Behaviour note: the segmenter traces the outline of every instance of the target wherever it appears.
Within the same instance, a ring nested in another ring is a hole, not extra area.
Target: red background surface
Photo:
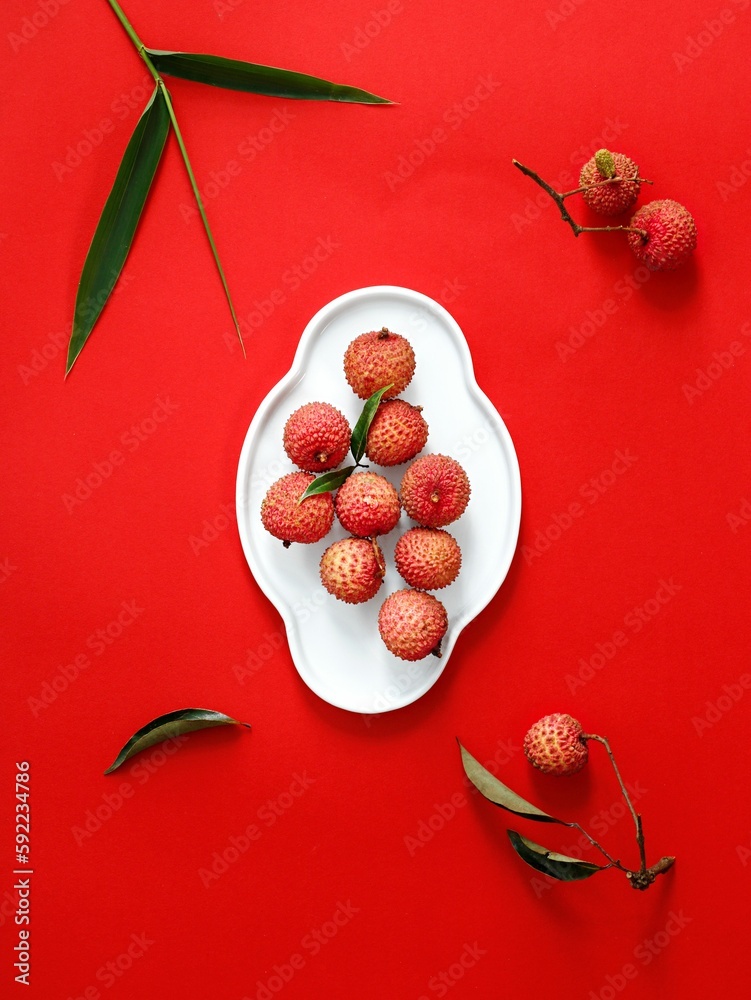
[[[242,360],[199,218],[183,218],[192,194],[171,138],[124,272],[126,277],[67,381],[63,380],[65,339],[85,250],[145,96],[143,67],[106,3],[71,0],[44,21],[41,2],[9,0],[0,14],[5,125],[0,255],[3,277],[3,513],[0,532],[4,728],[0,774],[0,991],[6,996],[216,998],[371,998],[563,996],[569,998],[746,996],[751,829],[747,794],[749,517],[748,402],[751,383],[749,54],[751,13],[748,2],[636,5],[577,2],[395,4],[378,31],[371,3],[127,3],[126,11],[147,45],[217,53],[306,71],[390,96],[399,106],[366,108],[256,98],[174,80],[170,86],[239,314],[251,326]],[[519,550],[502,591],[462,635],[442,680],[416,705],[371,719],[325,705],[300,682],[281,636],[281,620],[252,579],[225,507],[232,504],[240,444],[257,405],[288,369],[303,326],[331,298],[362,285],[404,284],[445,302],[468,336],[479,382],[504,417],[520,455],[524,504]],[[455,736],[523,795],[589,827],[618,857],[637,865],[633,831],[603,752],[580,777],[558,783],[532,772],[519,749],[526,727],[547,711],[569,711],[610,740],[643,811],[649,860],[675,853],[676,868],[642,895],[611,871],[576,885],[547,884],[510,851],[507,825],[560,851],[576,847],[572,832],[518,821],[465,790]],[[695,262],[678,273],[646,277],[619,235],[575,238],[510,159],[526,162],[555,184],[603,143],[631,154],[655,183],[649,195],[685,202],[700,226]],[[14,983],[13,781],[16,760],[31,762],[33,872],[31,990]],[[198,733],[172,756],[150,752],[107,779],[101,774],[125,740],[151,717],[188,705],[211,707],[252,723],[252,730]],[[116,449],[125,459],[82,503],[64,499]],[[200,875],[254,824],[261,834],[205,887]],[[403,181],[397,168],[439,128],[445,137]],[[116,640],[100,647],[95,634],[117,620],[125,601],[138,611]],[[110,126],[74,168],[60,170],[68,151],[102,127]],[[254,310],[278,288],[285,299],[260,324]],[[89,665],[64,687],[61,670],[83,654]],[[620,630],[628,640],[609,660],[596,656]],[[321,240],[332,250],[314,269],[308,258]],[[619,451],[632,457],[625,472],[608,474]],[[57,677],[58,696],[40,708],[41,694]],[[262,147],[252,160],[240,153],[254,136]],[[161,400],[170,413],[160,424],[149,419]],[[286,127],[264,144],[272,116]],[[131,794],[107,812],[124,781]],[[30,17],[37,33],[17,41]]]

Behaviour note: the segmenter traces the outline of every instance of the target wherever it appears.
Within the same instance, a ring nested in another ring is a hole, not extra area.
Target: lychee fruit
[[[638,197],[640,188],[639,168],[633,160],[621,153],[612,153],[605,149],[600,149],[594,155],[582,168],[578,185],[586,189],[581,193],[585,203],[597,213],[606,216],[618,215],[632,206]]]
[[[562,776],[573,775],[584,767],[588,758],[588,746],[582,738],[582,725],[569,715],[559,713],[545,716],[533,725],[524,737],[523,746],[524,752],[530,762],[537,768],[545,773]]]
[[[315,478],[312,474],[304,472],[292,472],[276,481],[268,490],[261,504],[261,516],[264,527],[275,537],[283,541],[286,548],[291,542],[314,543],[324,537],[332,527],[334,516],[333,500],[330,493],[323,493],[311,496],[300,502],[301,495]]]
[[[427,527],[442,527],[451,523],[462,515],[470,498],[470,485],[466,472],[454,458],[440,454],[431,454],[416,459],[407,469],[402,479],[400,494],[402,504],[410,518]]]
[[[639,208],[628,225],[644,232],[629,232],[626,237],[633,252],[650,270],[657,271],[674,270],[683,264],[691,255],[696,247],[697,233],[695,221],[686,208],[674,200],[664,199],[651,202]]]
[[[419,590],[403,589],[393,593],[386,598],[379,612],[378,623],[379,632],[386,646],[396,656],[407,661],[418,661],[431,653],[440,657],[440,644],[448,628],[448,620],[446,610],[442,603],[432,595]]]
[[[320,576],[322,584],[328,592],[341,601],[351,604],[359,604],[371,599],[379,589],[384,578],[385,566],[382,554],[375,540],[350,537],[336,541],[325,550],[320,561]]]
[[[461,550],[454,537],[444,530],[435,528],[416,527],[409,530],[397,540],[394,553],[395,563],[398,572],[411,587],[424,590],[440,589],[449,585],[457,578],[461,565]]]
[[[386,534],[394,528],[400,517],[401,510],[397,491],[385,477],[373,472],[361,472],[350,475],[339,489],[335,501],[335,509],[341,525],[353,535],[363,538]]]
[[[285,452],[294,464],[305,471],[320,472],[334,468],[342,462],[349,450],[351,432],[349,424],[343,414],[331,404],[323,402],[312,402],[303,405],[290,415],[284,427],[283,440]]]
[[[415,457],[426,445],[428,434],[428,426],[419,406],[414,406],[402,399],[393,399],[381,402],[371,423],[367,437],[366,454],[371,461],[379,465],[389,467],[404,463]]]
[[[411,381],[415,368],[415,356],[411,344],[402,336],[383,327],[380,331],[373,331],[361,334],[348,345],[344,358],[344,370],[346,378],[353,390],[360,398],[367,399],[385,386],[392,385],[382,398],[388,399],[398,396]]]

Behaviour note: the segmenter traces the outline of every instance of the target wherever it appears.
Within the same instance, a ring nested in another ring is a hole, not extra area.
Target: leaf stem
[[[186,169],[191,186],[209,242],[224,290],[234,325],[245,357],[246,352],[234,306],[230,294],[223,268],[221,264],[194,174],[166,85],[147,54],[146,47],[129,21],[117,0],[108,0],[109,4],[149,70],[164,98],[171,122]]]
[[[637,814],[635,810],[618,768],[611,748],[608,739],[594,734],[582,734],[580,739],[597,741],[605,747],[617,778],[623,796],[634,821],[636,829],[636,838],[640,854],[640,873],[644,873],[647,869],[644,844],[644,837],[641,816]]]

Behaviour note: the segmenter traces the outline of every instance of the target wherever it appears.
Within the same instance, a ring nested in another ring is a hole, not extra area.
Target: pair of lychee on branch
[[[543,717],[528,730],[523,743],[524,754],[534,767],[546,774],[558,776],[570,776],[580,771],[588,762],[589,742],[596,742],[604,746],[614,769],[622,794],[635,825],[640,864],[638,869],[632,871],[616,859],[579,824],[555,818],[522,798],[487,770],[459,743],[463,766],[469,781],[491,802],[521,817],[538,822],[553,823],[576,829],[601,853],[608,863],[601,865],[564,855],[548,849],[524,837],[513,829],[507,831],[512,847],[525,862],[538,871],[561,881],[583,880],[612,867],[623,872],[633,888],[645,891],[660,874],[666,873],[674,864],[675,858],[667,855],[651,866],[647,866],[641,815],[637,814],[615,761],[608,739],[599,735],[584,733],[581,724],[568,714],[558,713]]]
[[[637,258],[652,271],[672,271],[684,264],[693,254],[697,240],[696,224],[692,216],[684,206],[672,199],[658,199],[645,204],[635,212],[628,224],[594,227],[579,225],[569,212],[564,200],[580,193],[584,201],[594,212],[606,217],[616,217],[631,209],[639,196],[641,185],[654,183],[641,177],[636,163],[624,154],[600,148],[582,168],[577,188],[564,192],[558,192],[535,172],[516,160],[511,161],[519,170],[538,184],[557,204],[563,220],[570,226],[577,237],[584,232],[625,232],[629,246]]]

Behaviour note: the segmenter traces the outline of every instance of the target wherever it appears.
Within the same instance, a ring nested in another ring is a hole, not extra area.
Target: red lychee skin
[[[523,746],[524,752],[531,764],[545,773],[560,776],[573,775],[583,768],[588,758],[588,748],[586,742],[581,739],[582,727],[580,723],[569,715],[559,713],[546,716],[533,725],[524,737]]]
[[[384,578],[385,566],[382,555],[376,542],[367,539],[350,537],[336,541],[325,550],[320,561],[320,578],[325,589],[336,598],[346,603],[357,604],[370,600],[378,591]]]
[[[394,553],[396,569],[408,585],[414,588],[425,590],[441,589],[449,585],[457,578],[461,565],[461,550],[454,537],[442,529],[415,527],[408,531],[397,541]]]
[[[327,493],[312,496],[300,503],[300,498],[309,484],[316,478],[307,472],[293,472],[276,481],[268,490],[261,504],[261,516],[264,527],[275,537],[283,541],[286,547],[292,542],[308,544],[317,542],[326,535],[332,526],[334,518],[334,507],[331,495]]]
[[[601,183],[607,179],[599,170],[594,155],[582,168],[579,180],[579,187],[589,187],[582,194],[585,203],[597,213],[606,216],[612,216],[620,214],[631,207],[638,197],[640,189],[639,168],[633,160],[621,153],[612,153],[617,177],[622,180]]]
[[[336,514],[343,527],[353,535],[363,538],[368,538],[389,533],[394,528],[399,519],[401,512],[397,491],[385,477],[373,472],[352,473],[338,490],[335,501]]]
[[[284,428],[283,440],[285,452],[294,464],[305,471],[320,472],[334,468],[342,462],[349,450],[351,433],[349,424],[343,414],[331,404],[322,402],[305,403],[288,418]]]
[[[443,527],[458,519],[463,513],[469,501],[471,489],[466,472],[454,458],[439,454],[431,454],[416,459],[407,469],[402,479],[400,493],[401,502],[409,517],[425,527]]]
[[[414,458],[425,446],[428,436],[428,426],[422,414],[421,407],[416,407],[401,399],[392,399],[381,403],[372,421],[368,432],[366,453],[369,459],[376,464],[387,467],[402,464]]]
[[[651,201],[639,209],[630,220],[629,226],[646,231],[646,238],[639,233],[629,232],[627,236],[628,242],[635,255],[652,271],[668,271],[675,270],[688,260],[696,247],[697,233],[695,221],[686,208],[676,201],[669,199]]]
[[[393,593],[386,598],[379,612],[378,625],[380,634],[386,646],[395,656],[408,661],[419,661],[431,653],[440,657],[440,644],[448,628],[447,613],[442,603],[432,595],[419,590],[403,589]]]
[[[349,344],[344,357],[344,370],[346,378],[352,389],[360,398],[367,399],[376,392],[388,385],[393,385],[381,398],[386,399],[398,396],[411,381],[415,368],[415,356],[411,345],[404,337],[385,328],[380,330],[363,333]]]

